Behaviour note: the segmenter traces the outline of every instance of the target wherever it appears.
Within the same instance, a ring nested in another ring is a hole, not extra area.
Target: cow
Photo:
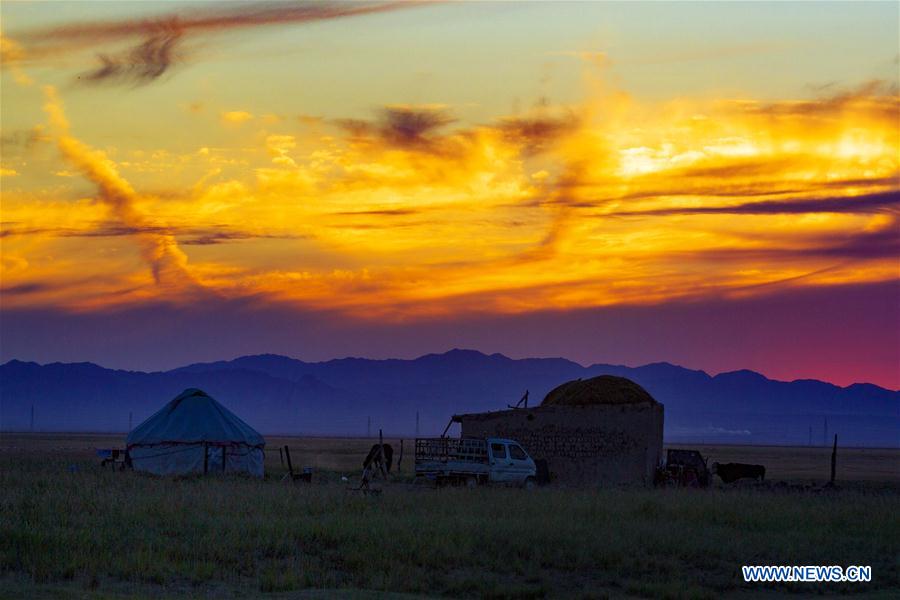
[[[738,463],[721,463],[714,462],[711,468],[711,472],[718,475],[724,483],[728,484],[738,480],[747,478],[762,481],[765,479],[765,467],[762,465],[757,465]]]

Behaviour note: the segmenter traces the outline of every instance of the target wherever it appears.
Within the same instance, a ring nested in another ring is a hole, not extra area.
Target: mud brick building
[[[566,485],[650,485],[662,455],[664,407],[641,387],[628,379],[610,376],[600,376],[591,379],[571,381],[555,388],[545,397],[540,406],[483,413],[455,415],[452,420],[461,424],[461,436],[466,437],[503,437],[518,440],[535,460],[546,459],[552,482]]]

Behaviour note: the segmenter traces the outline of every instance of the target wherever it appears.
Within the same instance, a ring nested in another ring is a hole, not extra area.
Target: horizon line
[[[594,362],[586,365],[575,360],[560,356],[530,357],[514,358],[499,352],[489,353],[476,349],[454,347],[442,352],[428,352],[412,358],[373,358],[361,356],[349,356],[337,357],[321,360],[307,360],[290,355],[268,352],[240,355],[225,359],[192,362],[167,369],[147,370],[109,367],[94,361],[55,361],[42,363],[37,361],[11,358],[4,362],[0,366],[5,366],[12,362],[31,363],[42,367],[58,364],[66,365],[89,364],[105,370],[145,373],[146,374],[167,373],[195,365],[205,365],[217,363],[230,363],[243,358],[266,357],[278,357],[314,365],[346,360],[363,360],[375,362],[397,361],[412,362],[431,356],[445,356],[454,352],[464,352],[475,353],[487,358],[499,357],[512,361],[537,360],[560,360],[569,362],[585,369],[602,366],[638,369],[659,365],[664,365],[697,373],[701,373],[712,379],[724,375],[746,372],[758,375],[768,381],[780,383],[817,382],[843,389],[864,385],[871,386],[891,392],[900,392],[900,389],[894,389],[870,382],[858,381],[843,386],[827,380],[811,378],[799,378],[790,380],[774,379],[761,372],[745,368],[719,372],[714,374],[706,370],[693,368],[667,361],[655,361],[635,366],[619,363]]]

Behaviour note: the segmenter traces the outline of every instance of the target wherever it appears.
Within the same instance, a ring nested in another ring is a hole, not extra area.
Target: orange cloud
[[[9,239],[30,270],[40,268],[25,240],[38,240],[48,249],[79,241],[84,252],[95,239],[63,233],[75,229],[138,239],[146,262],[185,279],[160,297],[176,297],[190,279],[223,296],[274,299],[382,319],[476,311],[512,312],[668,301],[672,299],[760,294],[777,287],[830,285],[879,281],[896,278],[900,140],[896,124],[900,102],[895,91],[877,83],[832,96],[803,101],[691,100],[644,104],[602,88],[580,105],[541,108],[524,115],[500,117],[483,125],[459,126],[445,106],[392,105],[377,112],[375,119],[320,123],[315,129],[293,129],[288,121],[257,132],[256,147],[226,150],[208,145],[182,159],[199,172],[196,185],[164,194],[142,195],[135,192],[106,157],[76,141],[59,142],[68,162],[98,187],[100,198],[120,229],[96,225],[101,216],[83,208],[84,222],[66,224],[63,211],[15,197],[8,212],[19,224]],[[10,285],[30,284],[19,261],[7,279]],[[134,295],[106,295],[108,305],[138,301]],[[26,288],[10,302],[26,302],[43,292]],[[52,300],[64,304],[78,301],[69,287]],[[149,154],[141,160],[178,162],[182,158]],[[71,137],[56,118],[59,140]],[[61,111],[52,98],[47,111]]]

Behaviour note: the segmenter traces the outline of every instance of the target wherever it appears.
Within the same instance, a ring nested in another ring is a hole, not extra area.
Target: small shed
[[[180,394],[129,433],[126,448],[134,469],[160,475],[180,475],[196,473],[244,473],[258,477],[264,475],[264,438],[250,426],[202,390],[190,388]]]
[[[581,485],[650,485],[662,456],[664,407],[636,383],[625,378],[604,375],[588,379],[567,382],[550,391],[538,407],[469,414],[455,415],[453,421],[460,423],[462,437],[503,437],[518,440],[534,459],[546,461],[551,480],[562,484]]]

